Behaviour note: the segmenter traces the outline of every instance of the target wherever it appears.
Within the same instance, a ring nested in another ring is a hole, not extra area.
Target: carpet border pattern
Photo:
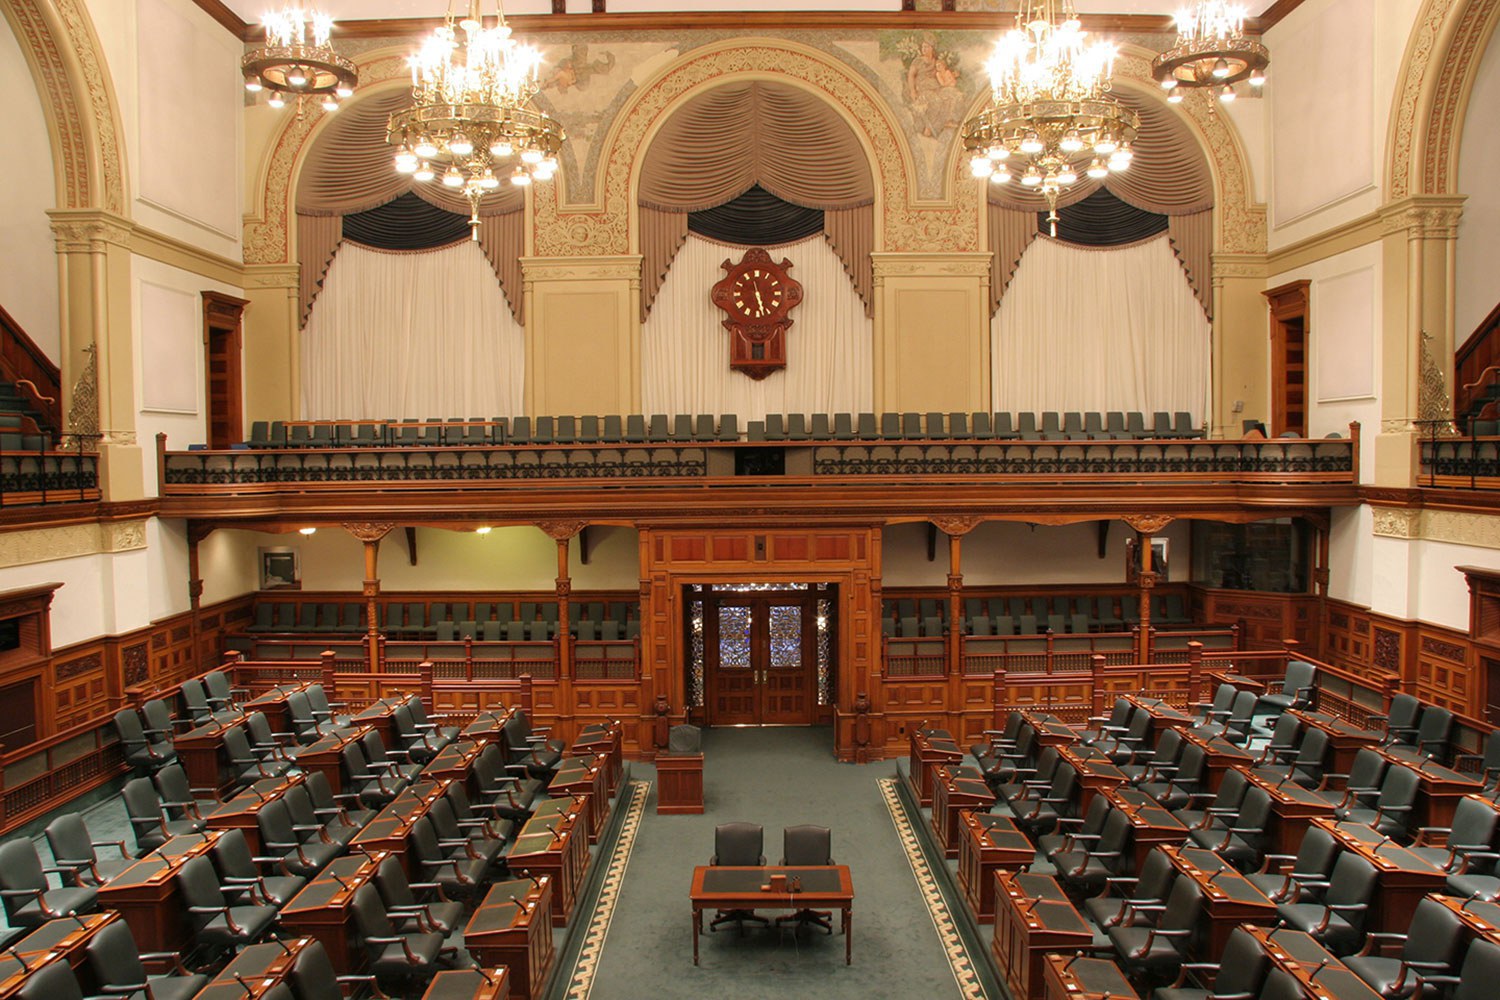
[[[607,863],[592,916],[582,938],[575,966],[563,997],[567,1000],[587,1000],[591,992],[598,970],[609,927],[617,905],[626,870],[639,830],[651,784],[644,781],[629,781],[629,799],[619,835]]]
[[[955,919],[939,887],[936,877],[923,852],[910,818],[899,800],[895,776],[876,779],[918,887],[959,988],[959,995],[967,1000],[985,1000],[986,995],[971,956],[961,936]]]

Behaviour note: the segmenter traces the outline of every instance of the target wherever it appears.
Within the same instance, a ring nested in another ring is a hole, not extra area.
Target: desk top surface
[[[345,908],[352,902],[354,891],[369,880],[390,852],[377,851],[368,855],[360,853],[347,855],[334,860],[314,879],[303,887],[281,910],[283,916],[332,908]]]
[[[223,832],[218,830],[209,830],[202,833],[177,836],[145,855],[113,878],[99,890],[100,899],[108,900],[111,894],[144,886],[163,884],[172,880],[185,861],[208,852]]]
[[[1165,721],[1190,723],[1194,721],[1193,717],[1162,700],[1142,695],[1132,694],[1125,696],[1127,701],[1136,708],[1146,711],[1155,719]]]
[[[1380,996],[1308,934],[1286,928],[1273,929],[1253,927],[1248,929],[1276,965],[1293,975],[1306,990],[1319,1000],[1377,1000]]]
[[[1348,821],[1337,821],[1330,818],[1318,817],[1311,821],[1330,833],[1347,849],[1353,851],[1366,859],[1380,872],[1400,872],[1415,876],[1425,876],[1439,883],[1445,881],[1446,875],[1423,857],[1395,843],[1369,826]]]
[[[526,924],[538,912],[545,912],[543,903],[550,889],[550,876],[540,876],[534,884],[529,878],[494,883],[471,916],[465,929],[466,937],[502,932]]]
[[[1323,730],[1331,735],[1354,741],[1369,743],[1377,743],[1384,739],[1384,733],[1378,730],[1373,730],[1358,726],[1330,714],[1319,712],[1310,712],[1290,708],[1289,712],[1303,723]]]
[[[294,965],[300,952],[311,943],[312,938],[298,938],[282,942],[252,945],[245,948],[206,986],[196,996],[193,1000],[251,1000],[262,995],[283,981]]]
[[[504,997],[510,994],[510,976],[508,968],[502,966],[488,969],[476,968],[445,970],[436,973],[423,995],[422,1000],[475,1000],[479,998]]]
[[[1474,775],[1463,773],[1437,763],[1409,748],[1403,747],[1379,747],[1378,752],[1390,762],[1404,765],[1417,772],[1420,780],[1424,785],[1438,784],[1459,786],[1458,790],[1462,792],[1478,792],[1482,786],[1482,781]]]
[[[306,692],[315,682],[307,681],[298,683],[278,685],[248,701],[242,706],[248,711],[285,704],[289,695]]]
[[[851,868],[844,865],[827,866],[739,867],[717,866],[699,866],[694,869],[691,891],[693,902],[710,903],[721,897],[740,899],[752,897],[765,900],[767,907],[782,900],[792,907],[799,900],[808,898],[853,900]],[[793,878],[801,880],[801,891],[793,894],[784,889],[778,891],[762,890],[774,875],[787,875],[789,883]]]
[[[1231,902],[1274,911],[1275,905],[1255,886],[1214,852],[1205,849],[1161,847],[1178,870],[1193,878],[1211,901]]]
[[[1178,831],[1186,831],[1185,826],[1166,809],[1140,789],[1127,785],[1105,788],[1101,792],[1109,801],[1128,815],[1133,825]]]

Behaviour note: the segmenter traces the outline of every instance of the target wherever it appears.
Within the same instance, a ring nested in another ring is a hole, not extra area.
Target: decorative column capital
[[[553,539],[560,542],[569,540],[578,534],[588,523],[583,520],[550,520],[537,522],[537,527]]]
[[[1386,236],[1406,233],[1409,239],[1455,239],[1465,197],[1461,195],[1418,195],[1387,204],[1380,209],[1382,232]]]
[[[1135,514],[1131,515],[1125,515],[1121,518],[1134,530],[1140,533],[1149,535],[1158,533],[1175,519],[1172,515],[1160,514]]]
[[[358,540],[365,543],[378,542],[397,526],[392,522],[345,522],[341,526]]]
[[[964,536],[985,521],[984,517],[977,516],[961,515],[946,516],[930,517],[931,523],[950,536]]]
[[[94,209],[81,210],[69,209],[54,209],[48,211],[58,253],[101,252],[109,245],[129,248],[135,227],[129,219],[110,212]]]

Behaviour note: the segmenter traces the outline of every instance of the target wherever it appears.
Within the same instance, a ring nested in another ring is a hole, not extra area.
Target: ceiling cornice
[[[518,32],[530,35],[556,32],[726,30],[748,33],[771,31],[852,29],[877,30],[905,29],[997,31],[1011,21],[1006,13],[955,11],[893,12],[810,11],[806,12],[675,12],[514,15],[507,19]],[[442,23],[442,18],[359,19],[338,21],[334,37],[387,37],[425,34]],[[1170,34],[1173,29],[1171,16],[1134,14],[1085,14],[1079,17],[1087,31],[1114,34]],[[247,42],[255,40],[260,26],[243,21],[220,0],[193,0],[201,8],[233,34]],[[1260,17],[1246,19],[1246,32],[1256,35],[1275,24],[1299,5],[1303,0],[1279,0]]]

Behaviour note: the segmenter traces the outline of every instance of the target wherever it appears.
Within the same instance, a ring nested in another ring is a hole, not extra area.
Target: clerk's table
[[[852,963],[852,902],[854,895],[849,867],[842,865],[762,868],[757,867],[700,866],[695,869],[690,893],[693,910],[694,965],[698,964],[703,909],[710,908],[725,910],[746,909],[837,909],[841,911],[841,928],[846,940],[846,964]],[[800,880],[800,891],[762,889],[777,875],[785,875],[789,884],[794,879]]]

